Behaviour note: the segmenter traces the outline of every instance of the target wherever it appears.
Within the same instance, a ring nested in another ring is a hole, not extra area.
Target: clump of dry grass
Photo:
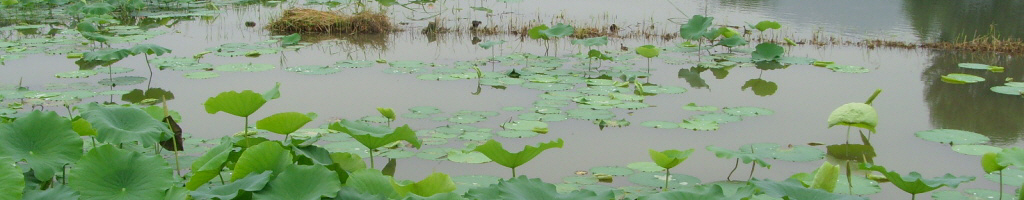
[[[294,8],[285,11],[281,18],[268,24],[267,28],[273,31],[280,32],[313,32],[336,33],[353,33],[368,34],[387,33],[395,30],[395,26],[390,22],[390,18],[386,15],[382,13],[368,12],[361,12],[350,15],[300,8]]]

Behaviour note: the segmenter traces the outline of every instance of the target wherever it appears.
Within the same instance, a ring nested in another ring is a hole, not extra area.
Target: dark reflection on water
[[[1005,38],[1024,38],[1024,1],[990,0],[945,0],[941,1],[927,0],[903,0],[903,10],[905,15],[918,38],[924,41],[951,41],[969,39],[994,33]]]
[[[930,60],[932,64],[922,71],[921,79],[925,84],[924,93],[927,105],[930,111],[931,124],[937,128],[959,129],[976,132],[990,137],[995,144],[1002,145],[1012,144],[1019,140],[1024,129],[1024,102],[1021,97],[1001,94],[990,91],[990,87],[1002,85],[1007,78],[1012,78],[1016,81],[1024,80],[1024,71],[1016,70],[1024,64],[1024,59],[1014,56],[998,54],[973,54],[936,51]],[[942,82],[938,77],[950,73],[963,73],[977,75],[985,78],[985,82],[959,85]],[[981,70],[967,69],[958,67],[958,63],[980,63],[1008,67],[1004,73],[998,73]]]

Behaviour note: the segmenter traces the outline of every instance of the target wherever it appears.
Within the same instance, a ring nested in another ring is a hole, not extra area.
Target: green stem
[[[737,158],[733,169],[732,169],[727,177],[727,181],[731,181],[731,175],[738,169],[739,159],[740,158]]]
[[[373,153],[373,149],[371,149],[369,150],[370,160],[371,168],[375,168],[374,161]]]
[[[665,185],[662,190],[663,191],[667,191],[671,175],[670,176],[669,169],[666,169],[665,184]]]
[[[756,164],[756,162],[752,162],[752,166],[751,169],[748,179],[749,182],[752,178],[752,176],[755,170],[757,162]]]
[[[866,104],[872,104],[873,100],[883,91],[880,89],[876,89],[876,90],[869,98],[865,103]]]
[[[512,169],[511,167],[512,173],[512,178],[515,178],[516,176],[516,172],[514,166]]]
[[[218,173],[218,176],[222,184],[222,185],[226,184],[226,183],[222,175],[222,173]]]
[[[1002,170],[999,170],[999,179],[1000,183],[999,188],[999,199],[1002,200],[1003,192],[1003,175]]]

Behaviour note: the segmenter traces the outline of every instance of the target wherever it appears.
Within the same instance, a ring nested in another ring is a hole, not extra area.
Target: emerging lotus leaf
[[[660,49],[653,45],[642,45],[644,46],[637,47],[635,50],[636,54],[640,55],[646,58],[651,58],[656,57],[660,55]]]
[[[684,161],[695,151],[692,148],[684,151],[674,150],[669,150],[661,151],[649,150],[650,157],[653,161],[660,166],[667,169],[672,168]]]
[[[827,121],[830,127],[837,125],[843,125],[864,128],[872,132],[875,132],[875,128],[878,122],[878,116],[876,110],[870,105],[863,103],[849,103],[841,106],[834,110],[830,115]]]

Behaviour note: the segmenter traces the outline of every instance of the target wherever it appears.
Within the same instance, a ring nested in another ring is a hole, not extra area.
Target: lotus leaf
[[[714,18],[712,17],[707,17],[700,15],[695,15],[691,17],[687,23],[682,25],[679,32],[681,37],[688,40],[695,40],[699,39],[705,35],[708,31],[708,29],[711,25]]]
[[[761,43],[756,46],[755,51],[751,53],[753,61],[757,62],[762,61],[773,61],[777,59],[785,52],[784,48],[775,44],[769,43]]]
[[[253,173],[243,178],[227,184],[210,188],[204,187],[190,193],[193,198],[202,199],[233,199],[238,195],[240,190],[251,192],[261,191],[271,179],[271,171],[265,171],[262,173]]]
[[[281,38],[281,47],[291,46],[293,45],[297,45],[301,39],[301,35],[297,33],[293,33],[293,34],[288,35]]]
[[[24,175],[21,169],[16,163],[15,161],[7,157],[0,157],[0,194],[2,199],[22,199],[23,194],[22,192],[25,188],[26,183]]]
[[[732,122],[737,122],[742,120],[742,118],[738,116],[724,113],[708,113],[704,114],[693,116],[691,121],[706,121],[715,122],[719,124],[727,123]]]
[[[683,106],[682,109],[687,110],[694,111],[698,111],[713,112],[718,110],[718,107],[710,106],[699,106],[695,103],[690,103],[688,104]]]
[[[162,55],[166,53],[170,53],[173,51],[172,50],[153,44],[138,44],[128,49],[132,54],[139,54],[154,55],[154,54],[158,56]]]
[[[77,71],[62,72],[55,75],[58,78],[86,78],[97,74],[97,72],[93,70],[75,70]]]
[[[774,114],[774,111],[764,108],[744,106],[739,107],[726,107],[722,109],[724,113],[737,116],[756,116],[769,115]]]
[[[494,46],[497,45],[503,44],[506,41],[504,40],[500,40],[492,41],[494,40],[490,41],[489,41],[478,43],[479,46],[485,49],[489,49]]]
[[[103,145],[91,150],[78,161],[70,171],[68,184],[80,194],[82,199],[156,199],[163,198],[166,190],[174,186],[172,170],[164,159],[159,157],[143,155],[138,152],[118,149],[112,145]]]
[[[438,194],[451,192],[456,189],[456,185],[450,177],[443,173],[434,172],[422,180],[415,183],[402,185],[402,184],[391,183],[399,193],[404,195],[410,193],[424,197],[429,197]]]
[[[335,66],[343,68],[364,68],[369,67],[373,65],[373,62],[369,61],[357,60],[342,60],[344,61],[339,61],[335,63]]]
[[[412,144],[414,148],[419,148],[421,144],[414,131],[407,125],[397,128],[393,130],[386,127],[378,127],[363,123],[345,120],[339,122],[330,124],[329,128],[332,130],[343,132],[351,136],[362,144],[371,149],[375,149],[394,142],[403,140]]]
[[[713,145],[710,145],[705,148],[714,153],[716,157],[720,158],[731,159],[736,158],[740,159],[744,164],[748,163],[755,162],[759,165],[766,168],[770,168],[772,166],[766,162],[759,154],[748,152],[742,151],[735,151],[717,147]]]
[[[191,169],[194,174],[185,185],[188,190],[195,190],[220,174],[232,151],[233,145],[229,142],[222,142],[221,144],[214,147],[198,158],[191,165]]]
[[[198,72],[192,72],[184,74],[184,77],[190,79],[206,79],[218,77],[221,75],[215,72],[205,71],[200,71]]]
[[[968,155],[972,155],[981,156],[987,153],[994,152],[998,153],[1002,151],[1002,148],[986,145],[952,145],[952,150],[956,152]]]
[[[695,149],[689,149],[685,151],[673,150],[669,150],[661,151],[649,150],[649,153],[652,160],[661,167],[668,169],[672,168],[684,161],[690,156]]]
[[[639,124],[642,126],[654,128],[668,129],[672,129],[679,128],[679,124],[677,123],[670,122],[664,121],[646,121]]]
[[[967,131],[951,129],[935,129],[933,130],[923,131],[915,133],[915,137],[916,136],[922,139],[934,142],[943,143],[947,143],[951,145],[958,144],[966,145],[971,144],[976,144],[985,143],[989,142],[989,138],[983,135],[976,133]]]
[[[1017,96],[1022,95],[1024,95],[1024,86],[1015,86],[1006,85],[1002,86],[995,86],[989,89],[991,90],[991,91],[1002,94],[1013,95]]]
[[[640,197],[639,200],[665,200],[688,199],[707,199],[730,200],[740,200],[751,196],[754,192],[753,187],[746,187],[736,188],[735,192],[731,193],[727,193],[723,186],[718,184],[714,184],[712,185],[699,185],[692,187],[684,187],[677,190],[652,194]]]
[[[145,147],[151,147],[159,142],[170,138],[173,133],[166,124],[151,117],[144,111],[138,108],[128,107],[111,107],[97,106],[82,113],[82,117],[89,122],[98,133],[97,140],[108,143],[115,144],[138,142]]]
[[[541,31],[549,29],[550,28],[543,24],[534,27],[528,30],[528,36],[532,39],[538,39],[549,40],[549,39],[548,35],[541,33]]]
[[[1016,147],[1005,149],[1003,151],[998,153],[998,157],[996,159],[999,165],[1006,166],[1012,165],[1020,167],[1024,167],[1024,149]]]
[[[743,38],[739,36],[734,36],[730,37],[727,37],[721,40],[714,45],[718,45],[728,47],[733,47],[742,46],[748,44],[748,42]]]
[[[870,70],[864,67],[859,66],[843,65],[835,64],[831,64],[826,66],[827,69],[831,69],[835,72],[846,73],[866,73],[870,71]]]
[[[844,125],[868,129],[868,130],[875,133],[875,128],[878,122],[878,115],[874,108],[870,105],[862,103],[847,103],[834,110],[830,115],[827,121],[830,127],[837,125]]]
[[[966,182],[973,181],[976,177],[964,176],[957,177],[951,174],[947,174],[943,176],[930,179],[923,179],[920,174],[916,172],[911,172],[905,176],[892,171],[888,171],[883,167],[866,163],[862,163],[859,168],[874,171],[882,173],[889,181],[902,190],[913,195],[934,190],[944,186],[955,188],[960,184]]]
[[[769,21],[765,20],[767,21],[762,21],[753,26],[753,28],[758,30],[760,31],[764,31],[770,29],[780,29],[781,27],[781,25],[777,22],[773,21]]]
[[[602,36],[600,37],[596,37],[580,39],[573,40],[572,39],[571,44],[576,45],[581,45],[589,47],[596,46],[600,46],[607,45],[608,41],[607,36]]]
[[[53,187],[45,190],[27,190],[24,192],[23,199],[26,200],[40,200],[63,199],[80,199],[80,195],[69,186],[57,184]]]
[[[990,69],[990,65],[985,64],[973,63],[960,63],[959,62],[958,67],[970,69],[977,69],[986,70]]]
[[[461,151],[455,150],[457,151],[448,151],[448,160],[458,163],[482,163],[491,162],[492,160],[482,153],[474,151],[467,152]]]
[[[519,166],[528,162],[545,150],[552,148],[561,148],[565,142],[561,139],[545,143],[541,143],[536,146],[525,146],[522,151],[516,153],[512,153],[504,149],[501,143],[494,140],[489,140],[484,144],[476,147],[473,151],[482,153],[494,162],[506,167],[512,168],[514,177],[515,172],[514,169]]]
[[[341,71],[341,69],[332,66],[316,65],[301,65],[303,66],[289,67],[285,68],[286,71],[294,72],[305,75],[322,75],[333,74]]]
[[[941,81],[953,84],[957,84],[976,83],[986,80],[983,78],[975,75],[956,73],[951,73],[941,77]]]
[[[997,173],[989,173],[985,175],[985,178],[995,183],[1000,183],[1000,179],[1002,179],[1001,184],[1013,186],[1020,187],[1024,184],[1024,171],[1022,171],[1020,167],[1013,167],[1007,168],[1002,170]]]
[[[573,34],[574,33],[574,29],[572,26],[560,23],[557,24],[547,29],[540,30],[537,32],[544,35],[548,38],[554,38],[565,37]]]
[[[653,45],[646,45],[638,47],[635,50],[636,54],[640,55],[646,58],[651,58],[656,57],[660,55],[660,48],[657,47]]]
[[[713,121],[699,120],[683,120],[683,122],[679,124],[680,129],[681,128],[699,131],[707,131],[716,130],[720,127],[718,123]]]
[[[99,74],[119,74],[126,73],[134,71],[134,69],[122,67],[108,66],[106,70],[93,70]]]
[[[52,112],[33,111],[6,124],[0,124],[0,157],[7,158],[14,161],[25,161],[38,179],[48,179],[63,168],[63,166],[79,159],[82,155],[82,141],[72,129],[71,121]]]
[[[700,185],[701,181],[697,178],[689,175],[681,174],[672,174],[668,177],[666,177],[665,173],[659,172],[640,172],[629,175],[629,181],[636,184],[645,186],[654,187],[664,187],[667,179],[669,183],[669,190],[677,189],[685,187]]]
[[[104,50],[99,50],[91,52],[84,53],[82,60],[85,61],[117,61],[132,55],[133,54],[130,50],[124,49],[102,49]]]
[[[147,80],[147,78],[134,76],[125,76],[123,77],[105,78],[99,81],[98,84],[106,86],[122,86],[139,84]]]
[[[332,197],[336,196],[341,188],[341,183],[336,173],[321,165],[287,165],[282,171],[267,184],[265,189],[253,193],[253,199],[279,199],[318,200],[324,197]]]
[[[541,181],[540,179],[530,179],[524,176],[520,176],[506,180],[501,180],[496,184],[492,184],[486,187],[481,187],[470,189],[466,194],[467,197],[474,199],[577,199],[582,200],[613,199],[614,195],[610,192],[599,194],[589,190],[580,190],[567,193],[557,193],[555,185]]]
[[[259,143],[244,150],[238,158],[231,176],[232,181],[246,177],[251,173],[261,173],[264,171],[270,170],[274,174],[278,174],[284,171],[286,167],[291,166],[293,158],[292,154],[289,150],[285,149],[277,142],[268,142]]]
[[[816,170],[809,188],[816,189],[821,189],[830,192],[834,192],[836,186],[839,181],[840,169],[840,165],[833,165],[826,161]]]
[[[799,200],[825,199],[840,200],[863,200],[868,198],[854,196],[830,193],[826,191],[818,189],[806,188],[797,179],[787,179],[786,181],[780,182],[765,180],[756,180],[756,179],[749,182],[757,187],[770,196],[779,198],[788,197],[788,199]]]
[[[267,71],[275,68],[275,66],[268,64],[246,63],[236,63],[234,64],[227,64],[221,65],[214,67],[214,70],[220,71],[237,72],[254,72]]]
[[[262,119],[256,122],[256,127],[260,129],[280,134],[287,135],[294,132],[309,122],[315,117],[314,113],[305,114],[296,112],[285,112],[275,114]]]

